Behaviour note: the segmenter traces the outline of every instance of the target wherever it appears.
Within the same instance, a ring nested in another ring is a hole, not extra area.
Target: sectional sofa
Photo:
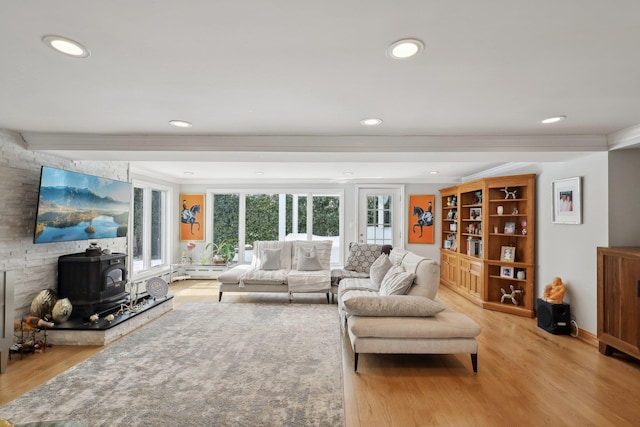
[[[354,356],[354,370],[357,371],[359,353],[422,354],[441,354],[470,353],[473,371],[477,374],[477,361],[478,345],[476,338],[480,333],[480,326],[466,315],[452,311],[436,300],[439,283],[439,267],[435,261],[401,249],[392,249],[389,256],[383,255],[371,267],[369,278],[344,278],[338,284],[338,307],[343,330],[348,333]],[[385,262],[385,267],[378,267]]]

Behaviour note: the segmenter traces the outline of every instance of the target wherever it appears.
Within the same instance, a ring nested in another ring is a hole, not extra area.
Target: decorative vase
[[[72,311],[72,304],[68,298],[64,298],[59,300],[54,304],[52,315],[53,319],[56,323],[60,323],[64,322],[70,318]]]

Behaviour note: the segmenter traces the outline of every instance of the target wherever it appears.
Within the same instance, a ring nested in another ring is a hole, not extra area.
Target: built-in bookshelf
[[[441,189],[441,283],[486,308],[533,318],[534,311],[535,221],[535,174],[527,174],[483,179]]]

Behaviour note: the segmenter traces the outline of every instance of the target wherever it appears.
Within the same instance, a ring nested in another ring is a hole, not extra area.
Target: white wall
[[[440,262],[441,232],[441,222],[439,216],[441,209],[441,202],[440,189],[449,187],[458,183],[450,182],[452,183],[430,184],[407,184],[405,187],[405,201],[404,205],[406,218],[405,229],[403,233],[405,244],[405,248],[410,251],[415,253],[432,259],[439,263]],[[434,244],[407,244],[408,228],[415,221],[415,216],[412,220],[409,216],[410,211],[409,202],[409,195],[435,195],[435,200],[434,213],[435,217],[434,234]]]
[[[640,246],[640,222],[638,218],[638,210],[640,206],[640,189],[636,186],[640,184],[640,149],[623,149],[609,152],[608,174],[609,178],[608,187],[609,217],[609,246]]]
[[[57,261],[59,256],[68,254],[84,252],[88,245],[87,241],[35,244],[33,241],[41,166],[45,165],[58,168],[128,181],[128,163],[116,162],[102,162],[72,161],[43,153],[39,153],[28,150],[26,143],[18,133],[0,129],[0,192],[2,199],[0,206],[0,216],[2,220],[0,227],[0,270],[15,270],[15,318],[28,314],[31,302],[38,292],[45,289],[57,290]],[[111,239],[96,239],[101,247],[116,252],[127,252],[126,238],[115,238]]]
[[[607,195],[608,177],[608,152],[600,152],[562,163],[541,163],[512,172],[513,174],[528,173],[536,173],[537,213],[536,258],[537,268],[535,280],[536,297],[541,297],[547,284],[551,283],[554,277],[561,277],[567,288],[565,299],[571,306],[571,313],[579,327],[595,335],[597,331],[597,280],[596,247],[608,245],[609,208]],[[582,177],[582,225],[556,224],[552,222],[552,181],[577,176]]]

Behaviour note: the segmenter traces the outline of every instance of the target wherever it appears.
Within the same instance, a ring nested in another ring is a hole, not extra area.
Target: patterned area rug
[[[221,303],[213,304],[194,303],[184,305],[142,329],[128,336],[28,393],[0,408],[0,417],[16,423],[49,420],[71,420],[93,426],[344,426],[344,411],[339,318],[335,304],[276,304]]]

